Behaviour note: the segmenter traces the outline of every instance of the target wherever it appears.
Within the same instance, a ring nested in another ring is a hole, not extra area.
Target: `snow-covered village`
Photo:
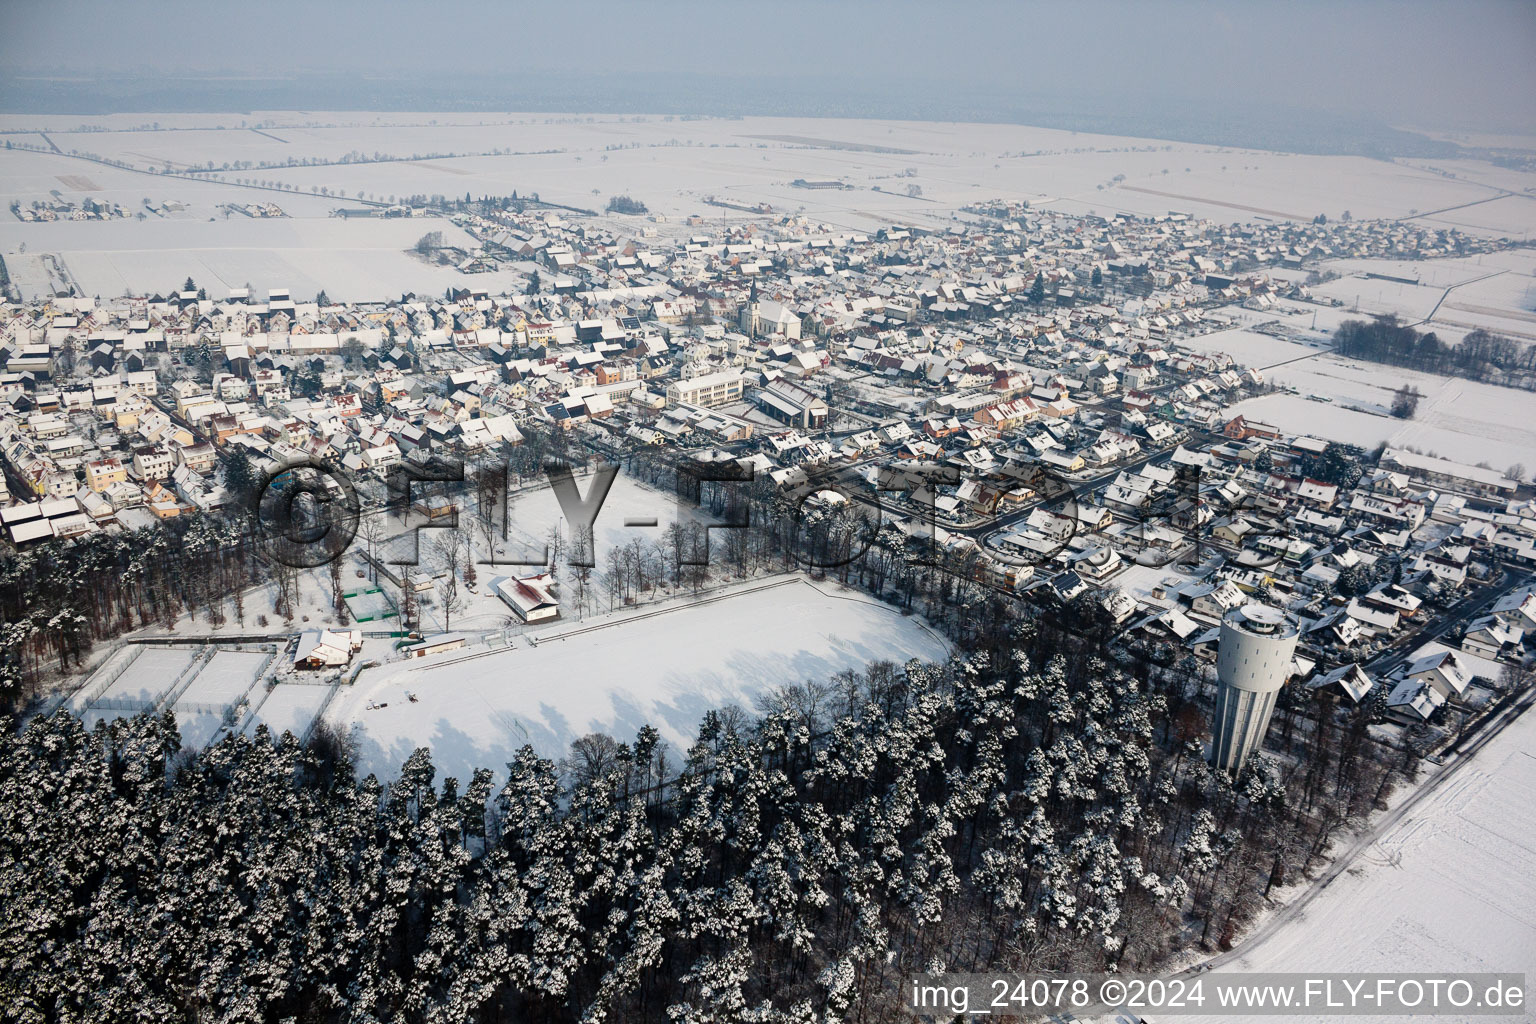
[[[633,80],[652,112],[565,114],[531,79],[486,77],[474,102],[401,72],[349,111],[349,85],[299,69],[288,84],[101,70],[58,82],[0,71],[0,892],[3,1017],[18,1021],[952,1021],[981,1014],[1084,1024],[1260,1020],[1258,1004],[1166,999],[1254,978],[1481,978],[1482,1005],[1284,1003],[1295,1020],[1528,1020],[1523,980],[1536,970],[1536,190],[1536,123],[1495,128],[1410,108],[1302,132],[1271,123],[1090,116],[1071,102],[956,118],[942,89],[898,116],[850,85],[704,96],[685,77]],[[29,1],[0,16],[7,64],[58,36],[60,15]],[[1477,2],[1475,15],[1536,41],[1531,13]],[[980,42],[944,31],[932,43],[960,55]],[[499,24],[505,13],[465,2],[464,18]],[[1014,996],[980,1007],[982,977]],[[1536,83],[1529,52],[1503,70]],[[1194,33],[1190,14],[1150,5]]]

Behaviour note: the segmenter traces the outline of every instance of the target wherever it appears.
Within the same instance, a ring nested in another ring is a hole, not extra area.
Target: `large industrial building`
[[[1235,778],[1250,754],[1262,745],[1279,692],[1291,674],[1298,630],[1279,609],[1256,603],[1231,609],[1223,616],[1218,647],[1217,665],[1219,682],[1212,749],[1212,762]]]

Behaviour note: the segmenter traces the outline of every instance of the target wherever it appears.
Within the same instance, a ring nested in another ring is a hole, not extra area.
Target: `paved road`
[[[1471,622],[1511,589],[1512,586],[1530,584],[1536,577],[1528,575],[1524,580],[1519,579],[1518,572],[1508,567],[1502,567],[1499,580],[1484,586],[1476,593],[1455,604],[1430,620],[1410,638],[1405,639],[1363,666],[1365,670],[1375,676],[1388,675],[1406,663],[1410,654],[1419,647],[1442,636],[1460,621]]]

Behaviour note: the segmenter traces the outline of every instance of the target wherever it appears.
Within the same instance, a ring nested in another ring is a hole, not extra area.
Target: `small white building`
[[[467,645],[467,638],[462,634],[453,633],[432,636],[402,648],[402,654],[407,659],[419,658],[462,648]]]
[[[494,585],[498,596],[526,623],[551,621],[559,617],[558,601],[553,594],[554,579],[548,572],[522,578],[509,577],[498,580]]]
[[[294,667],[324,668],[345,666],[356,652],[362,649],[363,639],[361,630],[323,630],[306,631],[301,635],[294,657]]]
[[[1352,663],[1334,669],[1308,682],[1307,687],[1314,692],[1331,689],[1354,704],[1359,704],[1374,688],[1374,680],[1357,664]]]

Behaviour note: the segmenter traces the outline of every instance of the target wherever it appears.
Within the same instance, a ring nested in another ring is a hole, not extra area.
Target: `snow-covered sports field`
[[[271,652],[226,650],[221,649],[202,667],[172,706],[184,749],[197,750],[209,744],[224,724],[226,714],[251,692],[263,667],[267,665]]]
[[[184,750],[199,750],[210,743],[243,698],[257,703],[265,693],[254,688],[274,656],[273,649],[209,649],[192,646],[168,647],[145,645],[125,645],[110,655],[63,704],[80,717],[88,730],[96,724],[154,709],[174,711]],[[296,733],[301,733],[309,718],[297,723]],[[291,716],[286,717],[281,727],[288,727]]]
[[[920,621],[860,594],[796,576],[779,583],[747,585],[709,603],[629,616],[607,624],[592,620],[542,634],[534,647],[521,637],[512,648],[470,650],[366,671],[334,701],[326,717],[358,740],[359,771],[391,778],[416,747],[430,746],[440,774],[466,780],[477,766],[503,773],[505,764],[518,747],[530,743],[542,757],[561,758],[573,740],[597,730],[628,742],[643,725],[653,725],[679,756],[692,744],[704,713],[733,702],[750,708],[753,698],[778,686],[825,680],[843,669],[862,668],[872,661],[943,660],[948,650],[941,638]]]
[[[127,668],[98,699],[119,702],[140,702],[147,708],[166,695],[177,680],[192,664],[199,652],[196,647],[165,648],[157,647],[146,647],[132,661]]]
[[[279,683],[262,699],[259,693],[251,698],[256,710],[244,729],[247,735],[253,734],[259,725],[265,724],[275,740],[287,730],[297,737],[304,737],[331,690],[331,686],[305,683]]]
[[[205,666],[199,671],[178,699],[178,703],[230,706],[246,694],[256,680],[258,671],[267,664],[271,651],[242,651],[221,649],[215,653]]]

